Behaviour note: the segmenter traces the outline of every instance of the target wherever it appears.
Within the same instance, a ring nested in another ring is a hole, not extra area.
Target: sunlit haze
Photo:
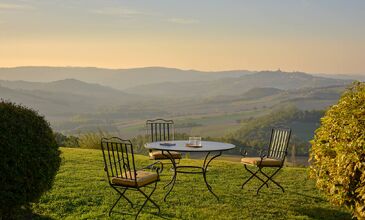
[[[124,68],[154,66],[174,67],[183,69],[216,70],[246,69],[251,70],[275,70],[279,68],[286,71],[301,71],[319,73],[365,74],[364,58],[365,54],[365,1],[359,0],[348,1],[332,0],[298,0],[232,1],[145,1],[65,0],[59,1],[37,0],[0,0],[0,67],[25,66],[89,66],[113,68]]]

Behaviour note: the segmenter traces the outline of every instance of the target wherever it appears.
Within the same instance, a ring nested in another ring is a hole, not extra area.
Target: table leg
[[[204,180],[205,183],[207,187],[211,194],[213,194],[219,202],[219,197],[212,191],[212,187],[211,186],[207,181],[206,175],[208,168],[208,167],[212,160],[222,155],[222,151],[220,151],[219,154],[213,156],[208,160],[210,153],[211,152],[208,152],[204,160],[203,166],[201,167]],[[170,182],[164,186],[164,189],[170,185],[171,185],[170,189],[169,189],[164,198],[165,203],[167,197],[173,189],[176,182],[177,174],[177,166],[175,161],[173,158],[172,154],[168,151],[167,150],[168,155],[167,155],[173,165],[174,174]]]
[[[219,201],[219,199],[217,195],[212,191],[212,187],[210,185],[207,181],[206,175],[208,167],[211,161],[216,158],[222,155],[222,151],[220,151],[219,154],[216,155],[210,158],[210,159],[207,163],[207,160],[210,154],[210,152],[208,152],[205,158],[203,166],[203,175],[205,183],[209,191],[215,196],[218,201]]]
[[[174,186],[176,181],[177,171],[175,160],[174,160],[172,155],[169,150],[168,152],[167,150],[169,158],[171,162],[173,165],[174,174],[171,180],[168,184],[164,186],[164,189],[171,184],[172,184],[170,188],[166,194],[164,198],[165,203],[166,201],[166,199],[168,195],[169,195],[172,190]]]
[[[174,173],[173,178],[162,188],[165,189],[174,181],[176,174],[176,163],[174,159],[173,160],[171,153],[169,151],[165,151],[169,153],[167,154],[166,155],[171,162],[171,163],[173,166],[170,170],[174,171]]]

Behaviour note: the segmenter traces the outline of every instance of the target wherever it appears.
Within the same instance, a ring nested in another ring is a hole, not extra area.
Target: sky
[[[252,70],[268,70],[301,71],[313,73],[352,74],[365,74],[365,0],[205,0],[135,0],[131,1],[113,0],[0,0],[0,67],[29,66],[87,66],[113,68],[127,68],[151,66],[157,66],[214,71],[239,69]]]

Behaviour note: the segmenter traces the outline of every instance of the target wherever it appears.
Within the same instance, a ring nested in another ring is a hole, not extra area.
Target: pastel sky
[[[286,71],[304,71],[314,73],[342,73],[365,74],[365,0],[185,0],[135,0],[131,1],[113,0],[0,0],[0,67],[23,66],[89,66],[119,68],[154,66],[174,67],[183,69],[216,70],[246,69],[251,70],[275,70],[279,68]]]

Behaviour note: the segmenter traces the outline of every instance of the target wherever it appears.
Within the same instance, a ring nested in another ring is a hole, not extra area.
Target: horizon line
[[[254,73],[263,72],[267,71],[270,72],[275,72],[296,73],[305,73],[313,75],[322,75],[320,74],[329,75],[334,75],[343,76],[341,75],[364,76],[365,74],[365,73],[334,73],[308,72],[297,70],[291,71],[283,70],[280,68],[273,70],[268,69],[264,70],[256,70],[240,69],[236,69],[214,70],[208,70],[188,69],[165,66],[141,66],[124,68],[120,67],[109,67],[87,66],[77,66],[67,65],[63,66],[43,65],[22,65],[18,66],[0,66],[0,69],[5,69],[26,68],[81,68],[91,68],[96,69],[117,70],[124,70],[139,69],[156,68],[173,69],[185,71],[193,71],[210,73],[225,72],[242,71]]]

